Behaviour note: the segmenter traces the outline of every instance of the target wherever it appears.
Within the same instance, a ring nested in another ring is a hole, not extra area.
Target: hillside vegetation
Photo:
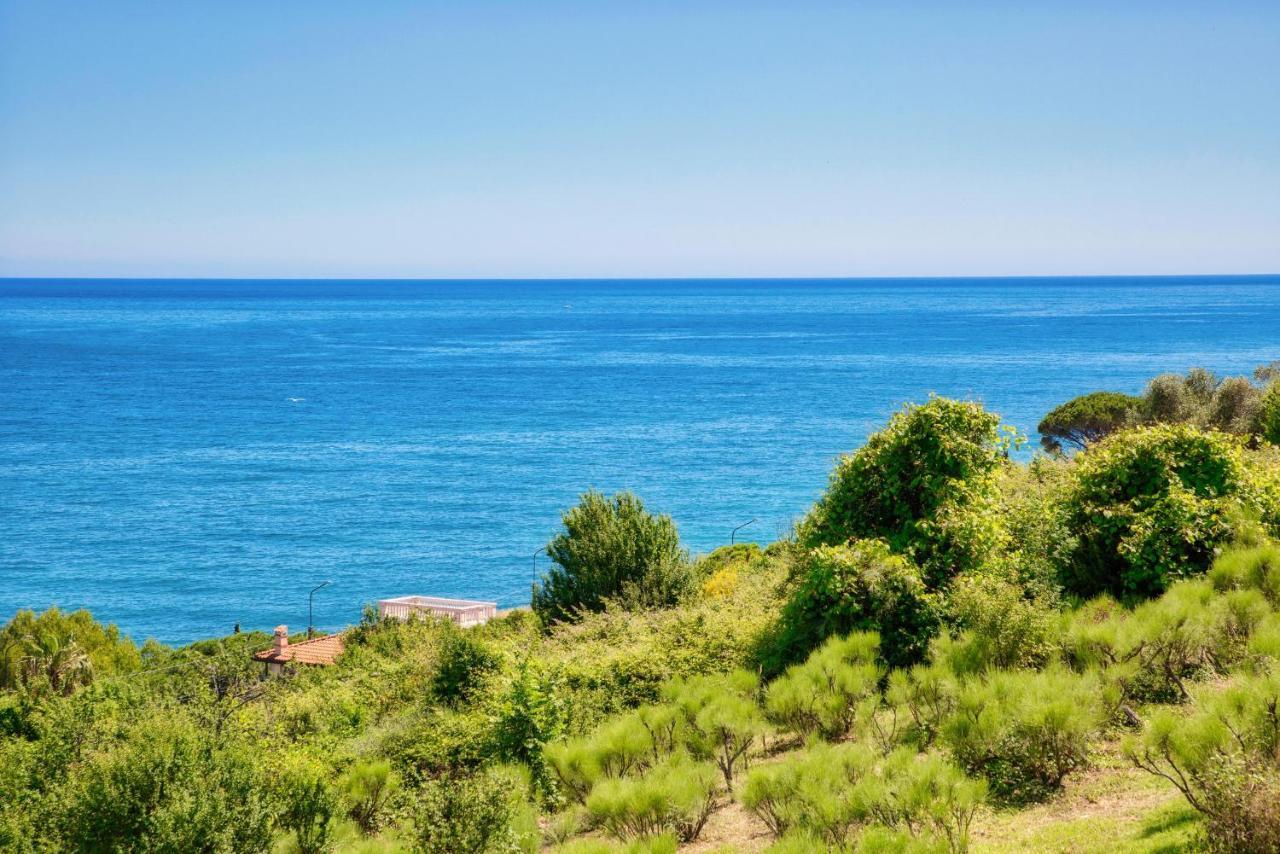
[[[858,852],[1280,850],[1280,453],[1265,433],[1222,431],[1190,419],[1149,417],[1082,438],[1083,452],[1014,462],[1009,453],[1022,440],[979,404],[935,398],[903,409],[863,447],[837,462],[825,493],[785,541],[736,545],[693,558],[680,546],[675,524],[630,495],[586,493],[548,549],[555,566],[535,591],[532,607],[465,631],[441,621],[380,621],[371,613],[350,632],[340,662],[267,680],[249,655],[271,639],[253,632],[172,649],[152,642],[139,646],[83,613],[20,613],[0,631],[0,851],[521,852],[697,851]]]

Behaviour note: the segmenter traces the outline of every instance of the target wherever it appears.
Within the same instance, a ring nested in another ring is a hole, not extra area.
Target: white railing
[[[461,627],[468,627],[482,624],[495,617],[497,612],[497,603],[424,596],[405,596],[379,601],[379,615],[384,618],[407,619],[414,617],[436,616],[449,619]]]

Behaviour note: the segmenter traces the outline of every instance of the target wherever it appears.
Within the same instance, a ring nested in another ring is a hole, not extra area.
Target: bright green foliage
[[[781,726],[804,735],[816,734],[827,739],[839,739],[848,734],[866,700],[876,695],[884,670],[876,661],[879,639],[875,633],[854,633],[847,637],[830,639],[802,664],[794,665],[768,687],[765,706],[769,718]]]
[[[499,670],[502,657],[472,633],[446,622],[442,638],[437,669],[432,682],[433,695],[439,699],[451,703],[473,698],[489,677]]]
[[[332,820],[339,810],[338,794],[329,786],[327,770],[319,763],[307,757],[297,756],[290,758],[278,772],[274,799],[278,808],[277,821],[281,829],[292,832],[299,854],[318,854],[329,847],[332,831]]]
[[[0,631],[0,690],[22,687],[37,694],[47,692],[64,695],[92,681],[95,675],[111,676],[134,671],[142,665],[138,648],[129,639],[121,637],[115,626],[98,624],[85,609],[67,614],[52,608],[38,615],[28,610],[19,611]]]
[[[1216,547],[1231,537],[1233,516],[1241,505],[1256,496],[1246,472],[1239,446],[1229,437],[1180,426],[1140,428],[1111,437],[1089,451],[1079,463],[1076,487],[1067,500],[1070,523],[1078,541],[1063,581],[1070,590],[1085,597],[1107,592],[1120,596],[1158,596],[1174,580],[1203,572],[1209,565]]]
[[[527,780],[507,769],[496,769],[478,773],[453,776],[427,782],[421,789],[413,813],[413,824],[416,831],[414,850],[426,854],[478,854],[532,852],[538,851],[536,825],[522,794],[529,789]]]
[[[955,711],[942,726],[942,739],[964,769],[987,778],[994,794],[1003,800],[1016,803],[1039,799],[1060,787],[1065,776],[1086,763],[1088,740],[1101,724],[1101,692],[1095,679],[1053,669],[1040,672],[995,672],[961,685]]]
[[[545,673],[526,659],[519,667],[492,721],[494,750],[503,761],[524,763],[531,770],[535,786],[543,790],[549,790],[551,777],[544,755],[544,746],[559,737],[564,728],[564,710],[558,682],[554,675]]]
[[[908,736],[923,749],[931,747],[936,739],[944,722],[955,712],[959,688],[958,679],[950,668],[936,662],[918,665],[908,670],[900,670],[891,672],[885,698],[891,708],[905,711],[913,724]]]
[[[670,832],[621,843],[595,839],[583,839],[574,841],[554,849],[555,854],[676,854],[678,843],[676,836]]]
[[[1049,660],[1056,646],[1056,622],[1051,608],[1028,599],[1022,587],[998,577],[986,575],[971,575],[958,578],[952,585],[949,602],[952,621],[956,628],[965,630],[964,639],[973,647],[966,656],[980,667],[1011,669],[1042,666]]]
[[[342,779],[341,790],[348,814],[365,834],[376,833],[382,821],[388,800],[398,788],[398,780],[392,771],[390,762],[384,759],[368,759],[359,761],[348,770]]]
[[[1082,450],[1091,444],[1135,422],[1143,405],[1143,399],[1114,392],[1098,391],[1076,397],[1054,408],[1042,419],[1037,428],[1044,448],[1052,452],[1061,452],[1067,449]]]
[[[937,595],[928,592],[916,568],[906,559],[891,552],[883,540],[857,540],[847,544],[815,547],[803,563],[803,578],[784,608],[774,646],[767,662],[771,671],[803,658],[829,637],[856,631],[877,631],[881,638],[881,653],[889,666],[907,666],[922,659],[939,624]]]
[[[144,851],[204,851],[253,852],[265,849],[270,839],[272,809],[265,796],[263,775],[247,751],[214,749],[188,722],[152,720],[129,733],[127,741],[109,753],[95,755],[78,772],[73,790],[69,792],[57,821],[64,849],[83,852]]]
[[[666,706],[654,706],[639,710],[607,722],[590,735],[547,745],[546,756],[551,770],[565,793],[584,805],[592,788],[602,779],[619,777],[646,769],[674,750],[680,716],[676,710]]]
[[[687,556],[681,548],[677,528],[669,516],[649,514],[638,497],[626,492],[609,497],[591,490],[561,518],[565,530],[548,544],[547,553],[556,566],[533,588],[532,608],[545,622],[574,620],[580,611],[600,611],[610,597],[620,597],[634,604],[654,606],[670,605],[690,590],[693,580]]]
[[[755,701],[759,688],[757,676],[745,671],[739,671],[726,677],[703,677],[672,683],[665,695],[680,715],[682,742],[696,758],[712,760],[723,774],[727,788],[732,789],[735,769],[745,766],[748,752],[764,729],[764,720]]]
[[[1275,379],[1270,382],[1260,399],[1255,419],[1257,432],[1266,441],[1275,445],[1280,445],[1280,379]]]
[[[897,842],[930,850],[965,852],[972,818],[985,796],[985,787],[937,757],[919,757],[911,750],[897,750],[886,756],[860,743],[833,745],[817,744],[789,759],[757,768],[748,775],[741,799],[779,838],[791,841],[779,850],[824,850],[803,847],[803,840],[810,840],[830,850],[845,850],[856,839],[868,834],[885,841],[884,831],[906,835]],[[903,850],[898,846],[873,850]]]
[[[1257,546],[1244,548],[1229,548],[1223,551],[1214,562],[1208,576],[1215,589],[1219,591],[1246,589],[1258,590],[1273,607],[1280,604],[1280,544],[1268,542]]]
[[[713,806],[713,795],[719,775],[714,765],[696,762],[681,753],[676,753],[650,768],[641,778],[609,778],[602,781],[592,790],[586,804],[589,815],[615,837],[625,840],[673,832],[683,841],[696,840]]]
[[[1251,636],[1272,611],[1260,592],[1252,589],[1238,589],[1216,594],[1210,581],[1198,580],[1175,584],[1165,595],[1128,613],[1106,598],[1091,604],[1070,617],[1064,630],[1063,647],[1067,662],[1077,669],[1101,668],[1122,690],[1126,698],[1139,701],[1178,702],[1190,699],[1188,681],[1197,677],[1224,673],[1227,667],[1245,657]]]
[[[977,567],[1004,543],[1005,536],[995,509],[997,472],[1004,455],[997,417],[985,411],[980,404],[935,397],[923,405],[910,405],[894,415],[888,427],[872,435],[863,447],[840,461],[831,476],[829,489],[797,530],[800,542],[807,547],[842,544],[850,540],[884,538],[895,552],[911,558],[922,568],[927,585],[938,587],[955,574]]]
[[[1276,764],[1280,749],[1280,680],[1274,674],[1261,677],[1239,679],[1222,691],[1199,698],[1192,714],[1185,716],[1164,709],[1154,714],[1141,736],[1128,740],[1124,750],[1137,767],[1170,781],[1206,820],[1210,848],[1222,852],[1272,852],[1280,842],[1280,765]]]

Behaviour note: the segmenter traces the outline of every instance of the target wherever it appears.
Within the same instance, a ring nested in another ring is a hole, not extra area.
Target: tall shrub
[[[996,499],[996,473],[1004,454],[998,419],[979,404],[935,397],[922,405],[909,405],[893,416],[887,427],[871,436],[862,448],[841,460],[831,474],[829,489],[798,528],[799,539],[804,546],[837,545],[856,539],[884,538],[895,552],[907,556],[921,566],[927,584],[939,587],[954,574],[974,568],[1003,543],[1004,535],[994,508]]]
[[[669,516],[649,514],[638,497],[626,491],[610,497],[590,490],[562,518],[564,530],[550,542],[546,549],[555,566],[534,586],[532,608],[545,622],[572,620],[580,610],[599,611],[610,597],[620,597],[638,605],[670,605],[691,588],[693,581],[687,554],[681,549],[676,526]]]
[[[1240,506],[1255,498],[1237,442],[1221,433],[1206,433],[1187,426],[1142,427],[1110,437],[1085,454],[1078,467],[1076,483],[1067,500],[1068,520],[1078,540],[1063,575],[1066,588],[1087,598],[1107,591],[1117,596],[1148,597],[1161,593],[1172,581],[1205,571],[1217,547],[1229,538]]]

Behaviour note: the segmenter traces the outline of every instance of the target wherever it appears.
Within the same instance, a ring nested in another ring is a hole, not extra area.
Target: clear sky
[[[843,3],[541,2],[65,2],[0,0],[0,275],[193,276],[812,276],[1280,272],[1280,2]]]

